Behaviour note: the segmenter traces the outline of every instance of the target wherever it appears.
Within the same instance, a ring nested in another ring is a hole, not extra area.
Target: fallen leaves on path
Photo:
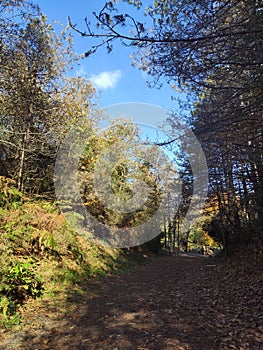
[[[241,262],[237,260],[229,261],[187,255],[183,256],[166,256],[157,258],[147,265],[138,267],[127,273],[87,283],[87,293],[76,305],[74,312],[51,320],[47,314],[42,321],[42,328],[27,327],[15,334],[6,334],[3,349],[8,350],[65,350],[69,349],[114,350],[168,350],[172,349],[185,350],[227,350],[231,349],[246,350],[263,349],[262,272],[262,254],[256,261]]]

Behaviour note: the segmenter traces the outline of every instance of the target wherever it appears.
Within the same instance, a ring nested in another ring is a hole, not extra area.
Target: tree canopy
[[[189,94],[191,110],[188,114],[188,123],[199,139],[206,155],[209,172],[209,203],[216,209],[210,225],[211,230],[219,225],[223,233],[221,240],[237,242],[250,239],[263,224],[262,206],[263,188],[262,152],[263,146],[262,120],[263,52],[263,23],[262,19],[263,5],[261,0],[246,1],[232,0],[215,1],[209,0],[168,0],[152,1],[145,6],[145,1],[122,0],[138,10],[138,19],[119,10],[119,1],[107,1],[102,9],[92,17],[85,20],[85,30],[69,21],[70,26],[81,35],[95,41],[87,49],[86,58],[105,46],[109,53],[114,49],[114,44],[118,39],[125,46],[133,47],[132,63],[152,76],[156,86],[162,76],[174,87],[182,90]],[[53,171],[57,152],[67,132],[83,118],[92,129],[94,123],[90,111],[93,107],[95,92],[88,80],[68,75],[68,70],[75,58],[70,37],[66,32],[57,35],[42,14],[39,8],[26,1],[18,0],[13,2],[3,0],[0,7],[1,27],[0,79],[1,83],[0,112],[0,152],[1,174],[17,180],[19,189],[34,193],[43,193],[53,187]],[[177,227],[189,206],[193,195],[194,179],[187,153],[179,152],[175,155],[182,164],[183,202],[178,212],[174,212],[169,224]],[[114,188],[122,196],[129,196],[129,186],[126,181],[129,171],[124,163],[114,170]],[[95,152],[102,147],[104,141],[98,138],[86,159],[96,159]],[[167,122],[171,131],[177,125],[172,113]],[[153,177],[151,169],[146,167],[143,175]],[[175,141],[171,134],[171,139],[158,146],[168,145]],[[122,139],[121,127],[116,135],[116,139]],[[185,145],[191,141],[182,133]],[[90,196],[92,205],[94,199],[91,194],[86,192],[86,199]],[[94,163],[85,161],[85,167],[89,167]],[[154,194],[157,189],[152,182]],[[110,147],[110,142],[103,146]],[[138,169],[134,167],[135,175]]]
[[[132,63],[153,77],[156,86],[162,76],[172,85],[188,93],[192,101],[190,122],[206,153],[210,176],[209,198],[217,198],[219,213],[216,219],[225,235],[223,240],[237,242],[251,239],[252,232],[259,231],[263,224],[262,206],[263,190],[263,170],[262,165],[263,155],[263,134],[262,130],[263,94],[263,2],[259,0],[226,0],[220,1],[204,0],[194,1],[156,0],[147,2],[128,0],[122,1],[138,8],[138,19],[133,17],[128,13],[121,13],[118,1],[108,1],[98,13],[94,13],[95,19],[86,18],[86,30],[81,30],[70,22],[73,29],[93,41],[86,53],[87,58],[104,46],[110,53],[114,48],[114,44],[118,39],[125,46],[134,48]]]
[[[67,71],[75,58],[71,45],[70,37],[65,33],[57,35],[38,7],[24,1],[11,2],[5,1],[1,3],[0,11],[1,20],[0,87],[1,92],[0,101],[0,152],[1,174],[17,180],[19,189],[35,193],[49,192],[52,187],[53,175],[53,167],[58,148],[66,133],[80,118],[87,117],[95,95],[95,91],[90,82],[83,78],[69,77]]]

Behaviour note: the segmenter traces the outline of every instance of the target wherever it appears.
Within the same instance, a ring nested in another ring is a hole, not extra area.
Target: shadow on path
[[[76,305],[76,309],[69,315],[56,319],[48,326],[36,331],[29,330],[20,334],[12,350],[18,349],[37,350],[79,350],[83,349],[100,350],[152,350],[187,349],[191,350],[234,349],[241,349],[240,339],[233,337],[229,341],[232,347],[228,347],[227,338],[233,330],[233,319],[236,314],[235,298],[222,287],[222,274],[216,263],[197,255],[184,254],[177,256],[166,256],[157,258],[147,265],[138,267],[127,273],[109,277],[95,281],[87,285],[87,293]],[[260,343],[255,342],[254,347],[248,348],[244,344],[243,349],[260,349]]]

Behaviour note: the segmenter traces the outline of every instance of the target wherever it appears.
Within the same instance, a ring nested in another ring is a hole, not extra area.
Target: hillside
[[[0,231],[1,235],[0,248],[0,326],[7,328],[19,323],[21,311],[35,299],[40,299],[42,304],[48,303],[59,306],[64,305],[69,294],[82,293],[81,283],[87,279],[91,279],[98,276],[103,276],[110,272],[125,269],[143,260],[143,255],[132,253],[127,250],[121,250],[102,247],[86,241],[76,234],[67,224],[54,203],[23,198],[14,186],[12,180],[1,178],[1,188]]]

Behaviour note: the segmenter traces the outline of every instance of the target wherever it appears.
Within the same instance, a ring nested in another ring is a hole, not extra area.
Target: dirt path
[[[233,276],[225,274],[220,263],[200,257],[186,256],[167,256],[154,259],[151,263],[139,267],[123,275],[113,276],[89,284],[86,295],[77,306],[76,310],[69,315],[51,320],[45,324],[45,315],[39,315],[45,325],[40,329],[26,329],[15,334],[7,336],[2,349],[11,350],[75,350],[87,349],[96,350],[151,350],[190,349],[194,350],[247,349],[262,349],[262,337],[263,323],[262,304],[257,302],[262,298],[262,289],[254,286],[252,290],[236,276],[238,283],[233,287]]]

